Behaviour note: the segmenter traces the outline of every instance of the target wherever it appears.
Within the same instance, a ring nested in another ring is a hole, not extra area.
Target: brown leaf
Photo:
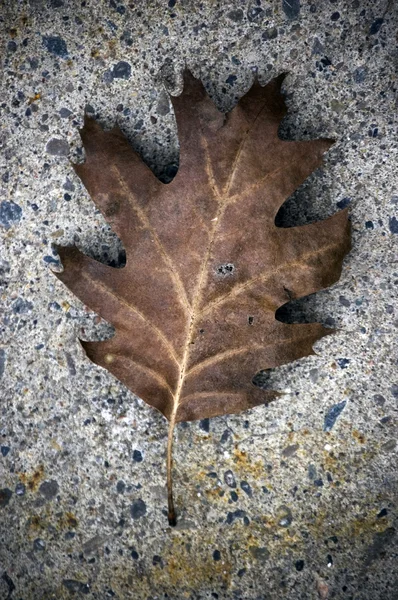
[[[262,87],[256,82],[231,112],[224,116],[209,99],[200,81],[185,73],[183,94],[173,99],[180,143],[180,168],[170,184],[161,183],[132,149],[118,127],[106,132],[93,120],[87,118],[81,134],[86,153],[86,163],[74,167],[92,198],[125,246],[128,264],[123,268],[111,268],[86,256],[74,247],[58,248],[65,270],[57,276],[86,304],[115,326],[116,336],[104,342],[81,342],[90,360],[110,371],[136,394],[163,413],[170,422],[168,448],[169,521],[175,522],[172,494],[171,451],[174,423],[237,412],[271,401],[277,394],[254,386],[252,380],[258,370],[272,368],[313,353],[314,342],[332,331],[317,324],[286,324],[275,320],[275,311],[291,299],[308,295],[335,282],[340,276],[342,260],[351,245],[346,209],[321,222],[293,228],[278,228],[273,221],[280,206],[322,161],[322,156],[332,143],[328,140],[281,142],[277,130],[286,110],[280,90],[283,76]]]

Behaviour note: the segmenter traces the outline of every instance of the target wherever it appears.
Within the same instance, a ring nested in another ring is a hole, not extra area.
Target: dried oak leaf
[[[86,153],[86,163],[74,167],[95,203],[125,245],[127,262],[124,268],[111,268],[87,256],[74,247],[58,248],[65,271],[56,275],[88,306],[114,325],[116,334],[104,342],[81,342],[89,358],[110,372],[169,420],[167,474],[170,524],[175,524],[172,490],[172,442],[175,423],[237,412],[271,401],[277,393],[263,390],[251,383],[258,370],[275,367],[313,353],[313,343],[331,331],[318,324],[286,324],[276,320],[274,311],[291,299],[308,295],[339,280],[343,258],[350,246],[348,215],[346,209],[323,221],[299,227],[280,228],[275,225],[275,216],[282,203],[322,161],[322,156],[331,144],[331,140],[281,141],[277,131],[286,109],[280,90],[283,76],[262,87],[256,82],[231,112],[224,116],[211,102],[200,81],[185,73],[183,94],[173,99],[180,144],[180,167],[171,184],[161,183],[132,149],[118,127],[106,132],[92,119],[86,119],[81,135]]]

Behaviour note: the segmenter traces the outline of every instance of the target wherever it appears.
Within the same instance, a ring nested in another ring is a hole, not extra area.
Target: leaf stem
[[[175,526],[177,522],[176,518],[176,514],[174,506],[173,495],[172,469],[173,465],[173,460],[172,456],[174,432],[176,420],[176,409],[172,414],[169,424],[168,438],[167,447],[167,481],[168,503],[168,520],[170,526]]]

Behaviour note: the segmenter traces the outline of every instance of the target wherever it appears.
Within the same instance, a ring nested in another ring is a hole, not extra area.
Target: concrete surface
[[[2,72],[1,91],[0,257],[1,309],[0,599],[35,600],[80,598],[163,599],[326,600],[392,600],[398,598],[397,551],[397,283],[398,195],[397,108],[397,5],[392,1],[184,1],[4,0],[0,11]],[[323,218],[349,203],[353,227],[353,248],[345,263],[340,283],[283,311],[281,319],[316,319],[339,330],[318,344],[316,355],[265,375],[266,383],[285,392],[279,401],[244,414],[177,427],[175,490],[180,519],[177,529],[167,527],[165,481],[166,424],[162,417],[85,358],[76,338],[98,339],[109,334],[109,327],[87,309],[57,281],[50,270],[60,265],[51,245],[75,242],[84,251],[113,265],[122,259],[123,251],[77,179],[67,158],[82,159],[78,132],[85,109],[109,127],[117,120],[135,147],[163,180],[171,179],[179,162],[176,129],[166,90],[178,92],[184,63],[202,78],[218,105],[226,111],[249,86],[255,70],[263,83],[281,72],[289,72],[284,86],[289,112],[280,132],[287,139],[332,137],[337,140],[324,165],[288,201],[278,217],[281,226]]]

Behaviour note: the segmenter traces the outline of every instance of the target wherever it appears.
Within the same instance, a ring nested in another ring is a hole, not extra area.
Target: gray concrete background
[[[397,598],[396,434],[398,387],[397,360],[398,209],[397,94],[397,11],[396,2],[265,0],[228,2],[171,0],[167,2],[4,0],[0,11],[2,68],[0,142],[1,325],[0,598],[15,600],[86,598],[149,599],[319,599],[392,600]],[[283,319],[315,319],[338,328],[338,333],[318,343],[316,355],[269,373],[265,383],[285,392],[279,401],[243,414],[177,427],[175,489],[180,524],[175,530],[167,527],[165,483],[166,421],[129,392],[109,374],[86,359],[76,338],[100,339],[110,328],[69,293],[50,271],[60,265],[51,245],[75,242],[86,253],[116,265],[122,254],[120,245],[88,197],[67,160],[82,158],[78,131],[86,109],[108,127],[117,121],[141,155],[165,181],[174,175],[179,158],[175,122],[166,91],[179,92],[184,63],[203,80],[217,104],[226,111],[250,85],[255,70],[263,83],[282,72],[289,72],[284,85],[289,112],[280,130],[285,139],[335,138],[337,142],[318,171],[288,200],[278,219],[283,226],[323,218],[349,203],[353,229],[353,246],[338,284],[285,310]]]

